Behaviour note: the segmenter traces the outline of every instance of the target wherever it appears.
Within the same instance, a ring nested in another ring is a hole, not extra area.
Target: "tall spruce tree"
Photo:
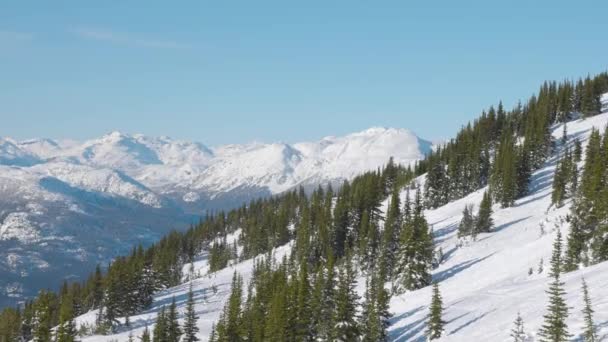
[[[338,284],[336,291],[336,297],[335,309],[332,322],[331,340],[343,342],[355,341],[359,339],[361,333],[358,321],[358,315],[359,297],[356,291],[356,279],[349,253],[348,252],[341,268]]]
[[[519,312],[518,312],[516,320],[514,322],[514,327],[511,331],[511,335],[509,335],[513,338],[513,342],[525,342],[527,338],[527,336],[524,330],[524,323],[522,318]]]
[[[182,332],[178,322],[178,314],[175,299],[173,296],[171,304],[169,308],[169,311],[166,317],[167,331],[167,342],[179,342],[182,334]]]
[[[186,312],[184,326],[184,342],[194,342],[199,341],[197,334],[199,330],[197,323],[198,317],[195,310],[195,304],[192,283],[190,283],[187,302],[186,307]]]
[[[143,332],[141,337],[139,337],[140,341],[143,342],[151,342],[150,335],[150,333],[148,327],[146,326]]]
[[[547,308],[547,312],[544,316],[544,322],[539,332],[542,342],[567,342],[570,336],[566,321],[568,317],[568,308],[564,298],[565,294],[565,290],[563,288],[564,284],[561,280],[562,254],[562,241],[561,232],[558,230],[552,253],[550,277],[553,279],[547,292],[549,296],[549,303]]]
[[[58,342],[75,342],[77,333],[74,321],[74,314],[73,309],[74,305],[73,300],[71,295],[65,294],[61,299],[61,303],[59,315],[59,325],[57,329],[56,340]]]
[[[158,312],[155,326],[153,330],[153,342],[169,342],[168,333],[168,325],[166,311],[164,305]]]
[[[397,280],[399,293],[405,290],[413,290],[428,286],[431,282],[431,270],[434,251],[433,238],[423,213],[423,207],[421,203],[420,192],[418,189],[416,196],[413,211],[409,219],[404,220],[404,225],[400,239],[400,244],[398,270]]]
[[[440,292],[438,283],[434,282],[432,289],[432,296],[431,303],[429,309],[429,317],[427,325],[427,335],[429,340],[433,340],[441,338],[444,330],[444,322],[442,317],[443,313],[443,305],[442,298]]]
[[[494,225],[492,215],[493,214],[492,207],[492,201],[489,191],[485,191],[483,196],[479,208],[478,214],[475,221],[474,235],[484,232],[490,232]]]
[[[475,219],[472,213],[473,207],[474,206],[466,204],[462,214],[462,218],[459,224],[458,229],[458,237],[460,238],[468,236],[473,235],[475,226]]]
[[[600,341],[598,337],[597,328],[594,322],[593,316],[594,312],[587,284],[584,278],[582,280],[582,287],[583,295],[584,307],[582,311],[584,319],[585,326],[583,336],[585,342],[595,342]]]

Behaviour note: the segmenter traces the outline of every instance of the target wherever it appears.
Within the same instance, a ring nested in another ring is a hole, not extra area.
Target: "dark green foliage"
[[[167,331],[167,342],[179,342],[182,334],[182,332],[178,322],[177,308],[176,307],[175,298],[173,298],[168,313],[166,317]]]
[[[577,269],[581,264],[585,265],[604,261],[608,259],[608,209],[608,134],[600,135],[599,131],[593,129],[585,153],[585,162],[580,179],[578,180],[576,165],[576,152],[566,160],[570,167],[564,167],[564,171],[569,169],[571,186],[569,192],[574,195],[572,208],[569,234],[564,269],[568,271]]]
[[[524,323],[522,318],[519,312],[518,312],[516,320],[514,322],[514,327],[511,331],[511,332],[510,336],[513,338],[513,342],[525,342],[527,337],[525,332],[524,329]]]
[[[56,338],[56,342],[75,342],[77,333],[74,321],[74,305],[72,297],[68,294],[64,294],[61,299],[61,304],[59,312],[59,325],[57,329]]]
[[[198,317],[196,313],[195,308],[194,296],[192,288],[192,283],[190,285],[188,293],[188,297],[186,307],[186,311],[184,327],[184,342],[193,342],[200,341],[196,335],[199,330],[197,324]]]
[[[355,274],[349,257],[347,256],[341,269],[335,295],[335,310],[332,319],[332,330],[330,334],[332,340],[346,342],[355,340],[360,336],[361,332],[357,317],[357,312],[359,304],[359,297],[355,290],[356,283]]]
[[[459,224],[458,229],[458,238],[469,236],[474,234],[475,222],[475,218],[473,214],[473,205],[465,205],[463,212],[463,216]]]
[[[582,289],[583,295],[584,307],[582,311],[584,319],[585,325],[583,336],[585,342],[596,342],[601,340],[598,337],[597,328],[595,325],[593,318],[594,310],[592,309],[592,305],[591,300],[586,282],[584,278],[582,280]]]
[[[147,326],[146,326],[143,332],[141,337],[139,337],[140,341],[143,342],[151,342],[151,340],[149,330]]]
[[[167,314],[164,305],[160,310],[157,315],[156,323],[153,332],[153,342],[164,342],[168,341],[168,329]]]
[[[22,318],[20,310],[9,308],[0,312],[0,341],[18,341],[19,336],[21,336],[21,322]]]
[[[503,135],[497,149],[495,160],[492,167],[492,172],[490,182],[490,188],[494,198],[503,207],[509,207],[513,205],[518,193],[517,178],[517,165],[516,161],[517,157],[513,132],[509,129],[503,130]]]
[[[400,239],[400,246],[398,260],[398,269],[397,280],[399,293],[405,290],[413,290],[428,286],[431,282],[431,277],[430,273],[432,265],[434,248],[432,236],[429,229],[428,224],[424,216],[419,191],[417,191],[413,210],[411,216],[405,217]]]
[[[544,316],[544,322],[539,332],[542,341],[549,342],[567,342],[570,336],[566,321],[568,317],[568,308],[564,298],[565,296],[564,284],[561,280],[561,276],[562,258],[561,254],[562,250],[562,238],[559,229],[553,247],[553,251],[551,261],[551,268],[550,277],[553,279],[547,292],[549,299],[549,303],[547,308],[547,312]]]
[[[432,296],[431,303],[429,307],[429,316],[427,326],[427,335],[429,340],[433,340],[441,338],[444,330],[444,325],[445,323],[442,318],[443,312],[443,307],[442,298],[440,292],[438,283],[434,283],[432,290]]]
[[[485,191],[479,206],[478,214],[475,220],[474,234],[476,235],[480,233],[486,233],[491,231],[494,225],[492,215],[493,214],[492,207],[492,200],[489,192]]]

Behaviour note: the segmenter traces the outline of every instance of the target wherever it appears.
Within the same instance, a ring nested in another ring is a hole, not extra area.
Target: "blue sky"
[[[0,135],[18,138],[45,137],[86,139],[114,130],[195,140],[211,145],[246,142],[253,140],[294,142],[347,133],[375,126],[407,127],[426,139],[450,138],[462,124],[476,117],[481,110],[501,99],[508,107],[529,96],[546,79],[565,79],[608,70],[608,2],[604,1],[417,1],[191,1],[162,2],[146,1],[7,1],[0,3]]]

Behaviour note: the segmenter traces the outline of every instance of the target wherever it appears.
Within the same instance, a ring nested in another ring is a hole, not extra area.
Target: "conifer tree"
[[[423,209],[420,198],[420,192],[417,190],[413,211],[410,218],[405,220],[400,239],[400,245],[397,281],[398,285],[398,291],[418,289],[431,284],[431,270],[434,251],[433,238],[423,213]]]
[[[158,313],[155,326],[153,330],[153,342],[168,342],[168,327],[165,307],[163,306]]]
[[[50,342],[52,337],[51,331],[52,319],[52,294],[45,291],[41,291],[34,305],[34,316],[32,321],[33,339],[34,342]]]
[[[139,337],[140,341],[143,342],[151,342],[150,335],[150,333],[148,327],[146,326],[143,332],[141,337]]]
[[[170,304],[168,315],[166,316],[167,332],[167,338],[168,338],[167,342],[179,342],[182,332],[178,322],[178,317],[175,299],[173,296],[171,306]]]
[[[59,316],[59,325],[57,329],[56,342],[74,342],[77,334],[75,325],[74,321],[73,304],[73,300],[70,294],[66,294],[62,296],[60,309]]]
[[[474,234],[475,223],[475,219],[472,214],[473,206],[466,204],[463,211],[463,216],[458,227],[458,237],[460,238]]]
[[[503,208],[512,206],[518,194],[517,177],[516,149],[512,131],[508,129],[503,131],[501,139],[493,165],[492,174],[490,181],[490,185],[491,191],[495,199],[500,203]]]
[[[432,297],[430,306],[429,319],[427,325],[427,335],[429,340],[433,340],[441,338],[444,330],[444,325],[445,323],[442,318],[443,310],[443,306],[442,299],[439,288],[438,283],[434,282],[432,289]]]
[[[399,243],[399,238],[401,231],[402,222],[401,215],[399,191],[396,188],[392,193],[387,212],[385,221],[382,241],[383,251],[385,256],[385,260],[390,277],[392,277],[392,271],[395,267],[398,253]]]
[[[524,329],[524,323],[522,318],[519,312],[518,312],[516,320],[514,322],[514,327],[511,331],[511,335],[509,335],[513,338],[513,342],[525,342],[527,337],[525,332]]]
[[[562,259],[561,255],[562,249],[562,240],[560,231],[558,229],[556,239],[553,245],[553,249],[551,261],[551,269],[550,276],[552,280],[547,294],[549,295],[549,303],[547,308],[547,312],[544,316],[544,322],[539,332],[542,342],[566,342],[570,336],[567,325],[566,320],[568,316],[568,308],[564,298],[566,292],[563,288],[564,284],[561,280],[561,276]]]
[[[593,317],[594,311],[592,307],[591,299],[589,293],[587,283],[583,277],[582,282],[583,297],[584,303],[584,307],[582,311],[584,319],[585,325],[583,336],[585,342],[595,342],[600,341],[597,333],[597,329],[594,323]]]
[[[332,322],[332,329],[331,336],[332,340],[343,342],[354,341],[358,339],[360,335],[360,329],[357,318],[358,316],[359,297],[355,289],[356,283],[355,274],[351,262],[349,252],[345,258],[341,271],[336,292],[336,306]]]
[[[194,293],[193,295],[192,283],[190,283],[187,302],[186,307],[186,317],[184,325],[184,342],[193,342],[200,341],[196,335],[199,330],[197,324],[198,317],[195,310]]]
[[[478,214],[475,223],[475,234],[486,232],[490,232],[494,225],[492,215],[493,214],[492,207],[492,201],[489,191],[485,191],[483,196],[479,208]]]

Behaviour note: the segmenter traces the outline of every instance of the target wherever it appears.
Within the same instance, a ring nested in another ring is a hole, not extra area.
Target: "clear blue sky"
[[[295,142],[351,132],[378,125],[409,128],[428,139],[447,138],[486,107],[502,99],[508,107],[532,94],[543,80],[582,76],[608,70],[608,1],[485,1],[199,1],[72,1],[3,1],[0,5],[0,135],[20,138],[45,137],[86,139],[114,130],[195,140],[211,145],[255,140]]]

